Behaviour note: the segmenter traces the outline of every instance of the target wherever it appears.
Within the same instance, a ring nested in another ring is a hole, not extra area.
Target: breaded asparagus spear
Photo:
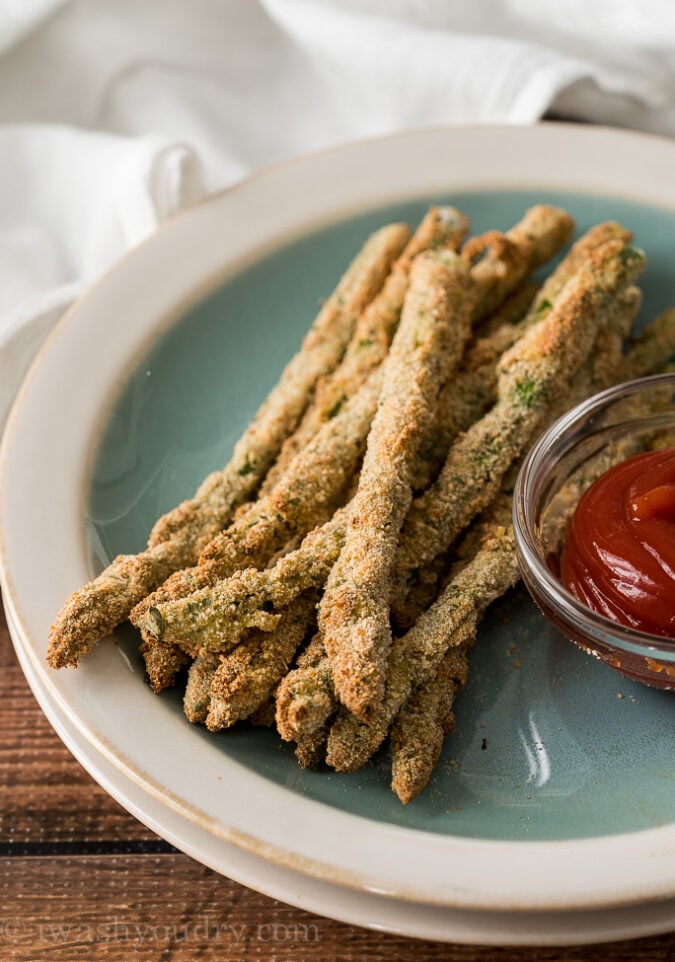
[[[275,723],[278,731],[286,741],[296,741],[295,755],[302,768],[314,768],[324,760],[329,728],[328,721],[337,706],[332,694],[332,686],[328,683],[325,701],[327,708],[321,717],[316,716],[313,720],[303,715],[301,698],[295,699],[289,694],[293,687],[293,676],[300,677],[300,685],[305,685],[314,668],[321,663],[328,665],[327,657],[321,636],[317,631],[306,648],[297,659],[296,668],[285,676],[277,687],[275,694]]]
[[[481,334],[468,349],[458,376],[447,383],[440,395],[432,429],[420,456],[414,479],[414,489],[422,491],[438,475],[451,445],[460,433],[467,430],[476,421],[485,415],[496,399],[497,391],[497,362],[502,353],[511,347],[526,331],[546,314],[564,286],[584,265],[592,253],[609,240],[618,239],[628,242],[633,235],[618,223],[609,221],[593,227],[580,238],[538,291],[530,284],[524,284],[481,330]]]
[[[501,595],[518,580],[519,575],[511,525],[487,522],[483,546],[404,636],[395,640],[391,651],[384,703],[375,710],[367,724],[348,712],[342,712],[332,725],[328,741],[326,762],[339,771],[354,771],[364,765],[384,739],[392,722],[409,697],[414,687],[425,683],[434,677],[449,647],[457,641],[464,643],[464,637],[457,638],[456,632],[469,616],[485,607]],[[505,508],[506,520],[511,517],[508,499]]]
[[[431,252],[420,255],[413,264],[399,327],[384,365],[383,384],[377,411],[372,424],[358,487],[351,506],[344,547],[329,576],[319,608],[319,624],[330,660],[333,680],[340,702],[364,719],[384,695],[384,678],[391,637],[389,606],[391,568],[399,530],[412,499],[411,470],[420,440],[429,428],[439,390],[458,365],[470,333],[475,292],[469,271],[459,258],[447,252]]]
[[[670,307],[656,318],[645,330],[642,335],[633,340],[619,370],[617,379],[619,382],[641,377],[658,370],[660,366],[664,364],[675,356],[675,307]]]
[[[225,651],[240,641],[247,629],[256,628],[262,631],[275,631],[280,616],[277,612],[291,603],[306,590],[323,584],[344,543],[347,508],[338,510],[328,522],[310,532],[297,549],[281,557],[273,567],[261,570],[249,568],[192,593],[183,598],[161,602],[148,608],[133,622],[149,636],[164,643],[173,641],[216,651]]]
[[[306,635],[314,618],[317,596],[315,592],[310,592],[294,602],[285,609],[274,632],[269,634],[256,631],[232,651],[222,657],[211,682],[209,708],[205,723],[212,732],[230,727],[238,721],[246,718],[265,703],[280,680],[285,675],[296,652]]]
[[[220,660],[220,656],[212,652],[207,652],[197,656],[190,667],[183,703],[184,712],[189,721],[193,723],[200,723],[205,721],[209,711],[211,697],[210,693],[214,676]]]
[[[588,357],[575,376],[568,392],[558,398],[546,420],[546,426],[580,402],[618,382],[620,369],[623,362],[623,346],[638,313],[643,298],[639,288],[631,286],[615,298],[609,306],[604,326],[598,331],[593,347]]]
[[[408,282],[410,267],[414,258],[425,250],[443,248],[457,250],[468,228],[468,220],[453,207],[431,207],[394,265],[380,292],[360,315],[344,358],[336,371],[318,383],[314,401],[307,410],[297,430],[285,441],[278,459],[267,475],[261,490],[265,494],[277,483],[295,455],[308,443],[325,421],[332,418],[386,356],[398,322]]]
[[[159,645],[154,644],[148,639],[144,639],[139,649],[144,659],[149,682],[154,692],[158,693],[174,685],[178,672],[189,662],[189,655],[178,646],[173,644]]]
[[[438,399],[431,428],[421,447],[414,470],[412,482],[414,490],[422,491],[436,478],[441,469],[450,448],[459,435],[487,413],[496,400],[498,378],[497,373],[497,362],[504,350],[512,345],[525,330],[524,321],[509,328],[509,338],[502,337],[499,330],[493,335],[482,339],[473,346],[480,347],[480,352],[470,349],[460,371],[446,383]]]
[[[296,758],[300,766],[305,769],[314,769],[324,760],[328,734],[327,730],[320,730],[309,735],[301,737],[297,742],[295,752]]]
[[[300,742],[319,732],[336,707],[329,662],[321,634],[317,633],[313,638],[307,648],[301,655],[295,668],[282,679],[276,693],[276,723],[278,732],[284,740]]]
[[[273,694],[248,717],[248,721],[252,724],[257,727],[274,728],[275,722],[275,704]]]
[[[534,280],[524,280],[503,303],[476,326],[475,333],[477,341],[490,337],[519,323],[528,312],[539,289],[539,285]]]
[[[447,651],[435,676],[415,689],[396,717],[390,733],[392,776],[391,787],[403,804],[407,804],[427,786],[442,750],[444,738],[451,732],[454,726],[452,707],[456,693],[465,685],[468,672],[467,651],[475,639],[477,617],[474,611],[458,626],[453,638],[453,647]]]
[[[297,356],[287,366],[277,387],[272,391],[234,449],[233,456],[226,468],[207,477],[191,500],[184,502],[159,520],[151,533],[148,549],[138,555],[119,555],[96,579],[71,595],[51,627],[47,659],[52,667],[74,666],[96,641],[126,619],[132,607],[176,570],[195,563],[200,551],[230,519],[235,508],[255,491],[277,454],[284,439],[295,429],[318,379],[332,370],[342,357],[354,327],[356,316],[379,291],[391,266],[409,238],[407,227],[394,223],[372,235],[318,315]]]
[[[522,220],[504,234],[493,231],[469,241],[463,251],[463,255],[469,264],[473,264],[472,275],[478,289],[478,295],[474,311],[474,320],[478,321],[493,312],[531,273],[557,253],[571,238],[574,227],[572,219],[564,210],[548,205],[537,205],[526,212]]]
[[[548,311],[502,358],[499,365],[498,400],[494,408],[462,436],[452,448],[437,481],[413,503],[402,531],[397,564],[397,593],[405,594],[406,587],[414,579],[414,571],[447,548],[467,524],[494,496],[508,467],[526,449],[552,400],[565,386],[586,357],[605,318],[611,299],[632,283],[644,267],[644,254],[619,240],[611,240],[592,253],[585,267],[569,280]]]
[[[254,504],[241,523],[237,522],[219,535],[204,550],[199,561],[225,574],[245,565],[247,561],[263,562],[269,557],[271,534],[278,530],[286,536],[307,531],[324,520],[322,515],[331,508],[352,477],[362,457],[368,432],[377,404],[383,376],[379,369],[374,371],[356,394],[332,420],[327,421],[305,449],[299,452],[273,491]],[[279,547],[281,543],[278,536],[274,541]]]

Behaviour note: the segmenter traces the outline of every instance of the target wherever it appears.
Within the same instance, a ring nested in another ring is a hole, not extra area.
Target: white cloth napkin
[[[37,347],[68,304],[108,265],[177,210],[259,166],[313,148],[410,126],[463,122],[530,123],[550,111],[572,118],[618,124],[675,136],[675,5],[669,0],[480,0],[468,4],[442,0],[0,0],[0,431],[14,393]]]

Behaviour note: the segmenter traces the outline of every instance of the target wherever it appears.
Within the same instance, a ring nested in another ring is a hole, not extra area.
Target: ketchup
[[[612,468],[591,485],[582,497],[569,524],[561,560],[561,573],[564,584],[576,597],[590,608],[615,621],[653,634],[675,639],[675,448],[637,455]]]

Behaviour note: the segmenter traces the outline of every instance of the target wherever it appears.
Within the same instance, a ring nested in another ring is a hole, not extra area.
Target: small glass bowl
[[[566,524],[583,492],[596,478],[614,464],[656,444],[672,446],[675,442],[675,375],[671,373],[638,379],[609,389],[572,409],[549,428],[532,448],[522,466],[515,485],[513,514],[515,535],[521,573],[528,590],[544,615],[581,648],[627,677],[660,689],[675,690],[675,640],[657,636],[618,624],[589,609],[564,587],[557,570]]]

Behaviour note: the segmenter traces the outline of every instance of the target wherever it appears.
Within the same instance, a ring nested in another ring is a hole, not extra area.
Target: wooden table
[[[195,962],[206,959],[221,962],[389,962],[400,960],[471,962],[545,962],[552,960],[606,960],[610,962],[675,962],[675,935],[585,948],[491,948],[424,942],[377,933],[308,914],[256,893],[196,863],[153,834],[107,796],[71,756],[42,716],[16,661],[4,620],[0,615],[0,916],[0,962],[75,962],[79,960],[115,962]]]

